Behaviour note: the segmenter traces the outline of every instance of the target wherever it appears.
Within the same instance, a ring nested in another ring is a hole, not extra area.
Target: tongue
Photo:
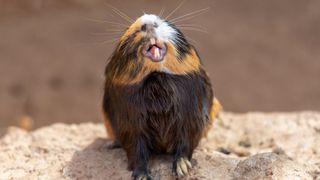
[[[154,60],[161,60],[161,58],[160,49],[156,46],[152,46],[152,47],[149,52],[151,53],[151,58]]]

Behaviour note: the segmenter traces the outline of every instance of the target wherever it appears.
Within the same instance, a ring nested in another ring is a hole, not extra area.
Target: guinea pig
[[[172,171],[178,177],[188,175],[192,165],[190,161],[193,153],[202,137],[206,136],[215,118],[221,109],[220,103],[214,96],[212,87],[209,78],[204,69],[197,51],[188,41],[182,32],[173,24],[153,14],[144,14],[128,27],[120,39],[105,69],[105,84],[103,102],[104,120],[108,135],[114,140],[113,147],[122,147],[126,153],[128,161],[128,168],[133,171],[132,175],[133,179],[151,179],[148,166],[150,156],[158,154],[165,154],[172,155],[173,159]]]

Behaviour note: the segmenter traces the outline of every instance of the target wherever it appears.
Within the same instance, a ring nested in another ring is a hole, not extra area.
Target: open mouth
[[[149,43],[145,46],[143,52],[145,56],[149,58],[153,61],[155,62],[159,62],[162,61],[166,53],[166,48],[165,44],[152,38]]]

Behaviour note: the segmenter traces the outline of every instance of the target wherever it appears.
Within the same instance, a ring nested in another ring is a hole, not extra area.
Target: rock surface
[[[210,132],[208,138],[203,140],[195,152],[192,160],[193,168],[187,179],[298,179],[320,179],[320,113],[310,112],[303,112],[299,113],[251,113],[243,114],[223,113],[220,119],[216,121],[214,128]],[[105,131],[102,124],[85,123],[77,125],[55,124],[51,126],[41,128],[30,133],[17,128],[9,128],[7,134],[0,139],[0,179],[110,179],[130,179],[131,173],[126,168],[127,162],[124,151],[120,149],[108,150],[107,146],[112,142],[106,138]],[[175,179],[171,174],[171,158],[167,156],[157,156],[150,161],[151,173],[154,179]]]

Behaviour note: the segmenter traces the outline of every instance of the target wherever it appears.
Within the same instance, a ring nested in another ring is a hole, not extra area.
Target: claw
[[[176,172],[177,175],[180,176],[184,176],[184,175],[179,165],[177,165]]]
[[[184,160],[186,164],[188,167],[189,168],[191,169],[192,167],[192,165],[190,161],[186,158],[184,158]]]
[[[178,159],[176,167],[176,175],[180,177],[188,175],[189,171],[190,168],[191,170],[192,166],[190,162],[187,158],[181,158],[179,159]]]
[[[188,174],[188,168],[184,160],[182,158],[181,162],[182,161],[180,164],[181,169],[183,173],[184,174],[186,174],[184,175]]]

